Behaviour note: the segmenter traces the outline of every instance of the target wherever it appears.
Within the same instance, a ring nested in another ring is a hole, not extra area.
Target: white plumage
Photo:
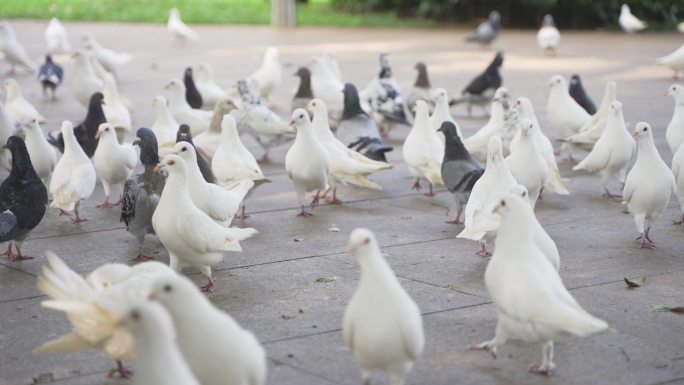
[[[608,183],[617,177],[620,184],[624,182],[627,168],[630,164],[636,150],[636,143],[633,137],[628,131],[625,124],[622,109],[622,103],[614,100],[607,118],[607,127],[594,146],[592,150],[583,160],[573,167],[573,170],[586,170],[593,173],[598,173],[601,177],[606,197],[614,197],[608,187]]]
[[[681,220],[672,222],[675,224],[680,225],[684,224],[684,146],[680,146],[679,148],[673,156],[671,169],[675,180],[676,186],[676,193],[678,198],[678,202],[681,210],[683,214]]]
[[[341,79],[338,78],[329,65],[326,59],[321,56],[317,56],[310,61],[308,67],[311,72],[311,85],[314,97],[323,101],[328,110],[331,127],[336,127],[342,115],[344,99],[343,92],[344,85]]]
[[[630,7],[626,4],[622,4],[620,13],[618,21],[621,27],[625,32],[630,33],[634,33],[642,30],[646,28],[646,24],[631,13]]]
[[[196,136],[205,131],[209,126],[213,114],[212,111],[206,111],[192,108],[188,103],[185,97],[186,90],[184,84],[179,79],[173,79],[163,88],[169,91],[169,110],[176,121],[181,124],[185,123],[190,126],[192,135]]]
[[[351,232],[348,249],[351,254],[357,257],[361,270],[361,278],[357,289],[345,311],[343,322],[343,334],[345,344],[354,355],[361,368],[364,383],[368,384],[373,371],[389,372],[391,385],[403,385],[405,376],[411,369],[414,362],[423,352],[425,341],[421,315],[418,306],[403,288],[383,256],[374,234],[370,230],[359,228]]]
[[[17,122],[24,124],[28,124],[34,119],[41,123],[47,122],[47,119],[40,114],[24,97],[18,84],[15,79],[9,78],[4,81],[4,87],[6,94],[5,107],[6,111],[10,113]]]
[[[223,97],[214,104],[211,121],[209,127],[205,131],[193,138],[193,142],[198,152],[210,163],[219,145],[221,133],[221,125],[224,115],[229,113],[237,108],[234,100],[228,97]]]
[[[485,284],[498,312],[498,322],[494,339],[471,347],[471,349],[487,350],[496,358],[497,348],[510,339],[515,339],[530,343],[543,343],[543,358],[541,363],[530,366],[529,371],[548,375],[555,367],[553,360],[553,340],[568,335],[584,337],[608,330],[607,323],[591,315],[580,306],[565,287],[557,271],[533,241],[533,213],[529,205],[516,195],[510,194],[498,201],[492,210],[500,216],[500,225],[497,233],[496,248],[493,256],[487,266],[485,274]]]
[[[79,222],[83,220],[78,214],[78,210],[81,201],[90,197],[95,189],[96,181],[96,173],[92,163],[79,144],[74,135],[72,122],[67,121],[62,122],[61,130],[64,141],[64,152],[54,169],[50,182],[49,191],[53,198],[50,207],[54,207],[66,212],[74,210],[76,215],[74,221]]]
[[[493,136],[497,136],[501,137],[504,133],[504,110],[501,102],[496,98],[492,100],[491,108],[491,112],[489,121],[475,133],[469,137],[463,140],[463,144],[471,155],[480,162],[486,161],[487,155],[487,150],[489,139]]]
[[[187,25],[182,21],[180,13],[177,8],[171,8],[169,12],[169,16],[167,24],[167,28],[170,33],[177,39],[181,41],[190,40],[195,40],[199,39],[199,35]]]
[[[612,104],[616,99],[616,83],[611,81],[606,84],[602,101],[597,111],[585,125],[580,128],[579,132],[564,139],[566,142],[583,147],[590,151],[601,136],[606,128],[607,123]]]
[[[93,155],[92,161],[96,172],[104,189],[105,199],[103,203],[96,207],[103,208],[111,208],[121,203],[121,196],[117,202],[111,203],[109,200],[113,187],[118,187],[121,192],[123,189],[123,185],[134,170],[138,162],[139,155],[134,146],[130,144],[120,144],[117,139],[115,127],[109,123],[104,123],[99,126],[96,136],[99,139],[97,147]]]
[[[174,327],[171,318],[163,307],[157,303],[148,301],[142,301],[131,307],[125,320],[125,326],[132,335],[135,342],[136,355],[134,360],[135,370],[135,375],[133,379],[133,385],[174,385],[178,384],[189,385],[200,385],[183,357],[176,343]]]
[[[675,153],[684,141],[684,86],[677,84],[673,84],[666,93],[674,99],[674,111],[671,120],[666,129],[666,139],[670,149],[673,154]]]
[[[55,52],[67,53],[71,51],[71,46],[68,39],[67,31],[60,21],[54,16],[50,21],[45,31],[44,35],[49,53],[57,53]]]
[[[269,152],[271,148],[285,143],[294,139],[295,133],[290,125],[277,114],[264,105],[259,103],[248,103],[243,100],[242,108],[233,110],[231,114],[235,119],[239,132],[243,133],[246,132],[260,145],[264,152],[259,161],[266,163],[270,162]]]
[[[535,131],[539,129],[531,119],[523,119],[521,123],[521,134],[519,142],[517,146],[505,160],[505,164],[518,183],[526,188],[528,192],[528,199],[533,210],[541,190],[545,184],[549,174],[548,166],[545,160],[540,153],[539,149],[534,139]]]
[[[212,289],[214,284],[211,275],[211,266],[221,262],[223,258],[223,254],[230,251],[242,251],[239,242],[256,234],[256,230],[249,228],[244,229],[223,227],[194,205],[187,186],[189,177],[185,161],[177,155],[167,155],[157,168],[168,170],[169,175],[166,181],[162,195],[152,218],[153,227],[158,237],[169,253],[171,267],[177,272],[185,266],[196,266],[208,280],[208,284],[201,289],[208,291]]]
[[[548,14],[544,16],[542,25],[537,34],[537,42],[539,46],[543,51],[551,53],[555,55],[561,40],[561,36],[559,31],[555,25],[552,15]]]
[[[5,60],[9,62],[11,66],[10,72],[13,73],[16,65],[22,66],[28,71],[32,73],[36,71],[37,65],[30,57],[24,46],[17,40],[14,30],[7,21],[0,21],[0,51],[4,56]]]
[[[678,48],[678,49],[667,55],[656,59],[657,63],[670,67],[674,72],[674,76],[677,80],[680,71],[684,70],[684,45]]]
[[[104,102],[102,106],[107,122],[111,124],[116,130],[118,140],[122,140],[129,131],[130,133],[132,125],[130,113],[128,109],[123,102],[119,94],[115,80],[111,74],[107,74],[104,79],[104,84],[102,89],[102,93],[104,97]]]
[[[71,86],[75,97],[81,104],[87,107],[90,99],[93,93],[102,91],[103,85],[103,81],[97,75],[93,66],[90,55],[87,51],[79,50],[72,55],[74,59],[74,63],[71,76]]]
[[[14,134],[21,128],[21,124],[16,121],[5,108],[3,104],[0,101],[0,143],[7,143],[7,139]],[[11,155],[9,149],[0,149],[0,166],[9,170],[11,167]]]
[[[220,100],[228,96],[228,93],[219,85],[215,82],[212,69],[208,63],[202,63],[194,72],[194,78],[195,84],[202,97],[204,109],[213,109],[216,103]]]
[[[627,203],[627,207],[634,220],[637,231],[640,235],[642,248],[655,248],[655,244],[650,238],[650,229],[655,221],[661,216],[667,205],[673,192],[675,192],[675,180],[672,173],[660,156],[653,140],[652,130],[649,124],[644,122],[638,122],[633,133],[638,145],[636,162],[628,174],[625,183],[623,193],[623,201]]]
[[[416,103],[416,113],[413,125],[405,140],[402,148],[404,159],[408,166],[410,173],[416,180],[413,188],[417,190],[421,190],[420,183],[421,180],[426,180],[429,184],[429,195],[433,195],[433,185],[438,184],[444,184],[441,174],[441,166],[444,155],[444,146],[437,135],[439,134],[432,126],[428,114],[428,107],[426,102],[419,99]]]
[[[565,138],[576,133],[590,120],[591,116],[570,96],[567,84],[564,78],[560,75],[554,75],[551,79],[549,96],[547,106],[547,116],[552,129],[561,137]]]
[[[277,48],[273,47],[268,47],[264,54],[262,63],[260,67],[246,78],[248,82],[254,81],[258,87],[261,99],[268,101],[270,95],[273,90],[282,81],[282,68],[279,59],[279,54]]]
[[[99,61],[106,70],[112,73],[115,73],[117,68],[130,62],[132,58],[130,54],[117,52],[106,48],[100,45],[92,35],[86,37],[86,42],[85,47],[92,52],[93,56]]]
[[[228,314],[214,307],[207,297],[198,291],[189,279],[179,276],[161,277],[154,285],[152,297],[163,305],[172,317],[176,330],[176,340],[192,371],[203,385],[264,385],[267,367],[265,351],[252,333],[242,327]]]
[[[25,142],[33,167],[45,186],[49,186],[50,177],[57,163],[57,155],[55,147],[48,143],[42,130],[38,122],[34,119],[28,124],[24,126],[24,131],[26,135]]]
[[[301,209],[299,216],[312,216],[305,209],[304,199],[307,192],[315,191],[315,195],[311,203],[312,210],[318,204],[319,192],[329,190],[328,177],[330,173],[330,160],[324,147],[316,137],[313,130],[308,113],[302,109],[297,109],[293,112],[291,124],[296,128],[297,133],[293,144],[286,154],[285,167],[289,178],[293,181],[294,187]]]
[[[433,112],[429,119],[430,125],[434,131],[437,131],[445,120],[451,122],[456,126],[458,136],[463,139],[463,135],[460,127],[456,122],[451,115],[449,107],[449,99],[447,91],[442,88],[438,88],[433,91],[433,101],[435,105]],[[443,144],[445,140],[443,132],[437,132],[438,137]]]
[[[157,138],[160,156],[164,156],[169,154],[175,145],[177,129],[178,131],[179,125],[169,110],[167,99],[162,96],[156,96],[152,102],[155,112],[155,120],[151,128]]]

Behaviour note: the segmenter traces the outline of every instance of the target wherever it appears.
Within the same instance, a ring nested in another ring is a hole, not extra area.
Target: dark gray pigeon
[[[430,113],[434,107],[434,102],[431,93],[431,84],[429,78],[426,64],[422,62],[417,62],[414,67],[417,71],[417,75],[411,91],[408,96],[406,101],[409,111],[414,111],[416,100],[424,100],[428,104]]]
[[[309,102],[314,98],[313,93],[311,86],[311,74],[310,70],[306,67],[300,67],[294,75],[300,77],[300,82],[297,90],[294,96],[292,101],[291,110],[293,111],[298,108],[306,108]]]
[[[337,136],[339,140],[348,145],[348,147],[357,151],[374,160],[387,162],[385,153],[393,150],[393,147],[384,144],[380,135],[378,127],[374,120],[361,108],[358,92],[355,86],[350,83],[346,83],[343,90],[344,96],[344,104],[343,113],[337,129]]]
[[[211,183],[216,183],[216,179],[211,169],[211,167],[203,155],[201,155],[201,150],[197,149],[194,144],[192,138],[190,127],[186,124],[181,124],[178,129],[176,139],[176,143],[182,141],[190,143],[196,151],[196,156],[198,165],[200,169],[202,175],[206,182]]]
[[[97,134],[100,124],[105,123],[106,119],[102,107],[104,103],[104,95],[100,92],[96,92],[91,97],[89,102],[88,111],[84,121],[74,127],[74,135],[88,157],[92,157],[97,147],[98,141]],[[58,131],[54,131],[47,135],[47,141],[52,145],[56,147],[63,153],[64,151],[64,143],[62,133]]]
[[[445,138],[445,149],[441,172],[442,178],[448,190],[453,194],[456,204],[456,218],[446,223],[456,224],[461,224],[460,217],[464,208],[467,203],[474,185],[484,172],[483,166],[470,155],[457,133],[456,126],[451,122],[445,121],[438,130],[444,134]]]
[[[50,54],[46,54],[45,63],[41,65],[38,76],[38,79],[41,83],[44,96],[49,97],[50,101],[55,99],[55,93],[56,89],[63,80],[63,71],[62,67],[54,63]]]
[[[369,86],[360,93],[360,97],[369,105],[375,118],[379,123],[381,127],[381,133],[387,134],[394,126],[399,125],[411,126],[406,117],[404,101],[402,97],[400,86],[393,77],[393,72],[389,60],[389,54],[385,53],[381,53],[379,57],[380,69],[378,76],[371,82]]]
[[[162,192],[166,179],[166,173],[154,170],[159,162],[157,139],[153,131],[147,128],[139,128],[133,143],[140,148],[140,159],[145,171],[140,174],[135,174],[128,178],[124,186],[120,220],[125,223],[127,231],[136,237],[139,247],[139,254],[133,259],[140,261],[154,258],[144,255],[142,248],[146,234],[155,234],[152,224],[152,217]]]
[[[569,92],[571,96],[585,111],[591,115],[595,114],[597,109],[594,103],[590,97],[589,97],[584,88],[579,75],[577,74],[573,74],[570,83],[569,88]]]
[[[200,109],[203,103],[202,97],[200,93],[195,84],[193,76],[193,71],[191,67],[187,67],[184,72],[183,80],[186,90],[185,98],[188,103],[193,109]]]
[[[473,79],[464,89],[460,98],[451,100],[449,105],[457,105],[463,103],[467,103],[468,107],[468,112],[470,115],[473,104],[485,108],[490,104],[496,90],[502,85],[503,81],[500,73],[500,69],[504,60],[503,51],[499,51],[491,62],[484,71]]]
[[[48,199],[47,189],[37,174],[34,169],[24,140],[17,136],[11,136],[4,147],[12,153],[12,164],[10,173],[0,186],[0,242],[9,242],[7,250],[2,254],[14,261],[24,260],[34,258],[21,254],[21,247],[23,242],[34,228],[40,223],[47,209]],[[11,253],[13,243],[16,249],[16,254]]]
[[[500,13],[495,10],[490,12],[487,20],[481,23],[471,35],[466,38],[466,41],[471,42],[475,42],[483,46],[488,46],[501,34],[501,20]]]

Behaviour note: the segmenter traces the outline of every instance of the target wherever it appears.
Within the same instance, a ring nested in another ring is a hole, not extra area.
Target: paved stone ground
[[[499,360],[465,348],[493,336],[496,315],[482,280],[486,262],[475,255],[476,243],[454,238],[461,228],[444,223],[452,215],[450,194],[442,192],[431,199],[410,190],[412,182],[401,158],[400,142],[406,131],[393,133],[397,149],[389,155],[395,169],[376,175],[385,189],[379,193],[347,188],[341,191],[345,205],[317,207],[313,219],[296,218],[296,197],[283,169],[285,146],[273,153],[276,163],[264,169],[274,182],[257,190],[248,206],[253,216],[240,225],[256,227],[262,233],[243,244],[245,252],[228,255],[216,269],[217,291],[209,295],[213,303],[232,314],[242,325],[254,331],[269,353],[269,385],[359,384],[360,371],[342,341],[340,327],[344,308],[357,284],[359,273],[355,260],[344,252],[349,231],[361,225],[373,229],[399,278],[423,311],[427,342],[425,353],[408,377],[407,384],[651,384],[684,383],[684,316],[652,310],[655,304],[684,305],[683,228],[669,224],[681,214],[674,200],[652,233],[659,249],[652,251],[638,250],[633,223],[619,202],[602,199],[598,178],[570,171],[570,163],[560,165],[573,195],[562,197],[547,194],[537,205],[537,216],[558,245],[562,260],[561,275],[571,292],[588,311],[608,321],[618,333],[557,342],[556,355],[557,371],[550,379],[526,373],[527,364],[539,359],[540,347],[513,343],[501,348]],[[391,51],[395,74],[407,90],[413,80],[413,63],[419,59],[428,63],[433,82],[455,93],[489,61],[494,52],[464,45],[464,31],[313,28],[279,30],[266,27],[201,27],[202,43],[185,47],[174,46],[161,26],[113,24],[67,24],[72,40],[92,31],[104,46],[130,52],[136,59],[119,73],[121,93],[135,102],[134,126],[152,124],[151,100],[172,76],[180,76],[184,67],[210,61],[219,80],[227,85],[256,68],[265,47],[276,44],[286,65],[283,84],[278,88],[274,100],[286,109],[295,81],[295,67],[323,50],[336,50],[345,78],[364,86],[376,73],[377,53]],[[19,263],[0,260],[0,384],[29,384],[35,381],[56,384],[121,384],[104,376],[113,364],[100,352],[33,355],[31,349],[70,330],[64,315],[39,307],[43,298],[34,285],[47,249],[53,250],[78,272],[86,273],[105,262],[126,262],[136,251],[135,243],[118,221],[118,209],[99,210],[94,207],[103,198],[100,186],[84,208],[88,222],[75,225],[50,211],[24,247],[36,259]],[[663,157],[670,160],[663,133],[672,113],[672,101],[663,94],[672,82],[670,71],[653,65],[652,59],[681,45],[682,35],[660,34],[627,35],[595,32],[565,33],[559,57],[544,58],[537,49],[533,31],[507,31],[496,46],[508,52],[502,76],[513,94],[531,97],[544,129],[548,78],[553,74],[581,73],[589,92],[598,104],[606,81],[616,80],[629,126],[643,119],[653,124]],[[63,119],[80,120],[86,111],[71,96],[68,85],[59,90],[59,102],[44,104],[35,78],[22,73],[17,77],[27,97],[50,119],[45,129],[56,130]],[[34,58],[42,55],[44,22],[12,22]],[[456,118],[468,134],[484,124],[484,118],[466,118],[464,111],[456,111]],[[167,262],[166,252],[154,237],[149,237],[145,250]],[[644,287],[627,291],[623,277],[648,277]],[[254,143],[245,138],[250,148],[259,151]],[[342,232],[327,231],[335,224]],[[189,272],[200,283],[197,273]]]

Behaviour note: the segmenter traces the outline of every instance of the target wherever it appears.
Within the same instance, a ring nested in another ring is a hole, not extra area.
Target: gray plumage
[[[298,108],[305,109],[308,104],[314,97],[313,92],[311,86],[311,74],[310,70],[306,67],[300,67],[294,75],[300,77],[300,82],[297,90],[293,98],[291,108],[291,112]]]
[[[460,216],[468,201],[473,187],[477,181],[484,172],[483,166],[471,156],[465,147],[457,133],[456,126],[451,122],[445,121],[438,130],[444,134],[445,138],[445,149],[441,172],[442,178],[447,189],[451,192],[455,199],[457,215],[455,220],[448,223],[460,224]]]
[[[166,174],[155,170],[155,166],[159,163],[158,146],[155,134],[148,128],[140,128],[137,132],[134,144],[140,146],[140,158],[144,168],[144,172],[140,174],[134,174],[127,180],[124,186],[121,216],[121,221],[125,223],[127,231],[136,237],[139,247],[139,254],[134,258],[138,260],[151,259],[142,253],[142,245],[147,234],[156,234],[152,225],[152,217],[160,198],[166,179]]]
[[[490,12],[487,20],[478,25],[474,33],[467,37],[465,41],[472,42],[476,42],[481,45],[486,46],[490,45],[499,35],[501,32],[501,18],[498,11],[495,10]]]

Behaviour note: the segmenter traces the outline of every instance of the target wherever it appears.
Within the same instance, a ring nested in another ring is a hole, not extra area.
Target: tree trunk
[[[297,22],[296,8],[296,4],[295,0],[272,0],[271,23],[272,26],[281,27],[292,27],[296,26]]]

